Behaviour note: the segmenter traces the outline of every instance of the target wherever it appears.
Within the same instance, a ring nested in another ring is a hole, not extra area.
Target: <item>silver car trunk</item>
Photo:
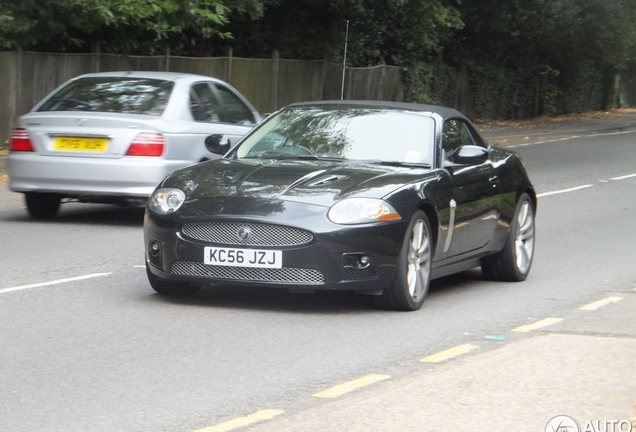
[[[130,145],[140,132],[156,131],[160,117],[153,116],[107,113],[70,112],[48,112],[44,113],[30,113],[22,118],[20,126],[27,129],[35,149],[38,154],[63,157],[68,156],[78,156],[96,158],[119,158],[125,155]],[[81,142],[83,149],[74,148],[60,144],[60,140],[93,140],[94,147]],[[56,149],[56,139],[58,144]]]

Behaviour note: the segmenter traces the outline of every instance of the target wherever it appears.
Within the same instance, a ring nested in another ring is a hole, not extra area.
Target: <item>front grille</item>
[[[265,246],[278,247],[304,245],[313,242],[313,235],[309,232],[294,228],[274,225],[253,223],[221,222],[215,222],[211,223],[196,223],[184,225],[182,229],[183,234],[193,239],[219,244],[249,246]],[[245,240],[241,239],[238,233],[244,234]]]
[[[171,273],[175,275],[201,277],[228,280],[232,280],[264,282],[307,284],[317,285],[325,282],[323,274],[319,270],[299,268],[254,268],[223,266],[208,265],[198,262],[177,261],[173,263]]]
[[[352,280],[373,279],[377,277],[376,269],[372,264],[362,268],[353,266],[344,266],[344,280]]]

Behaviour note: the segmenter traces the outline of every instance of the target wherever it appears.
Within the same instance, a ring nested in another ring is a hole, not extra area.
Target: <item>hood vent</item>
[[[310,183],[308,183],[308,186],[313,187],[324,186],[335,182],[344,179],[348,177],[344,175],[329,175],[315,180]]]

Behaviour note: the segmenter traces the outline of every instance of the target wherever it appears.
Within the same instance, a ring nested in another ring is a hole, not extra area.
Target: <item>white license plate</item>
[[[282,251],[275,250],[242,249],[232,248],[210,247],[204,247],[204,264],[209,265],[231,266],[238,267],[265,268],[282,268]]]

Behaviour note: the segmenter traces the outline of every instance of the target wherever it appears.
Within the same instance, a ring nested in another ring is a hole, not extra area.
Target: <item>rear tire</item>
[[[151,272],[147,263],[146,266],[147,278],[152,288],[158,293],[164,295],[176,295],[185,296],[197,294],[201,289],[201,287],[193,286],[186,282],[177,282],[165,280],[158,277]]]
[[[27,192],[25,195],[25,201],[29,214],[36,219],[51,219],[55,217],[59,209],[61,201],[61,197],[59,195],[48,193]]]
[[[535,214],[534,205],[528,194],[524,193],[519,199],[506,244],[500,253],[492,260],[482,265],[482,272],[485,278],[489,280],[517,282],[525,280],[529,273],[532,263],[534,252],[535,224],[534,218]]]
[[[375,297],[378,305],[383,308],[401,311],[414,311],[420,309],[428,292],[431,276],[433,249],[433,237],[429,222],[425,213],[418,210],[413,215],[398,259],[395,277],[391,286],[383,291],[383,295]]]

